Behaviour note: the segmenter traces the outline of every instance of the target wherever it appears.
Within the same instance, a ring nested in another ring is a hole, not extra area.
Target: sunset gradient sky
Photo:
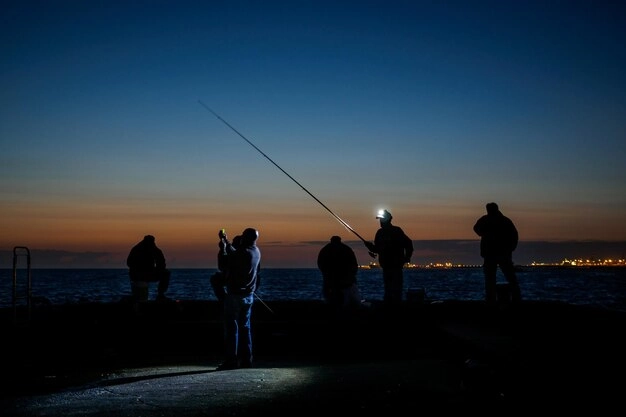
[[[214,267],[219,229],[225,227],[231,238],[246,227],[258,227],[264,267],[314,267],[317,253],[332,235],[340,235],[356,249],[360,263],[370,262],[362,244],[311,196],[199,103],[208,105],[364,238],[372,239],[379,225],[374,213],[384,207],[413,240],[456,240],[478,242],[471,228],[490,200],[517,224],[522,241],[626,241],[626,3],[609,1],[504,2],[500,1],[103,1],[4,1],[1,7],[0,146],[0,250],[7,255],[15,245],[59,255],[57,265],[71,267],[86,259],[95,267],[125,267],[126,254],[146,234],[154,234],[171,267]],[[448,258],[449,252],[416,251],[413,262]],[[3,255],[0,266],[9,267],[12,259]],[[478,246],[472,245],[478,263]]]

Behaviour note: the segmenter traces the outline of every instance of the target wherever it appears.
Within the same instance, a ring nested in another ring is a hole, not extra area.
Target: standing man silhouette
[[[412,240],[408,237],[400,227],[392,225],[391,221],[393,217],[389,211],[385,210],[380,210],[376,217],[380,223],[380,227],[376,233],[374,242],[364,242],[373,257],[377,253],[379,257],[379,264],[383,272],[384,290],[384,297],[383,302],[386,307],[394,308],[399,306],[402,300],[403,284],[403,269],[405,264],[410,262],[414,249]]]
[[[483,266],[486,302],[493,305],[497,302],[496,279],[498,265],[511,288],[511,300],[518,303],[521,299],[521,290],[516,276],[512,259],[512,252],[516,249],[518,242],[518,232],[513,222],[501,213],[496,203],[492,202],[486,204],[487,214],[479,218],[473,228],[474,232],[481,237],[480,244],[480,255],[484,258]]]
[[[225,235],[223,239],[227,251],[228,263],[226,277],[226,292],[224,302],[224,333],[225,361],[219,366],[217,370],[227,370],[239,368],[251,368],[253,359],[251,320],[254,295],[260,284],[260,267],[261,253],[256,244],[259,235],[257,230],[253,228],[247,228],[242,232],[240,245],[236,247],[229,243]]]

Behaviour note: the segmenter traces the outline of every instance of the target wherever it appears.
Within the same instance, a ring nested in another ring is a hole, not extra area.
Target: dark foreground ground
[[[221,360],[222,332],[218,304],[207,300],[162,303],[150,302],[137,306],[128,303],[37,306],[29,316],[24,310],[2,309],[2,389],[0,397],[0,416],[119,416],[318,415],[341,412],[364,414],[438,412],[479,412],[490,415],[553,411],[588,411],[598,415],[621,406],[625,389],[625,313],[558,303],[525,302],[515,307],[504,305],[491,311],[481,302],[406,303],[398,314],[388,314],[377,304],[365,306],[354,316],[341,322],[330,318],[324,304],[316,301],[255,303],[253,318],[255,365],[252,369],[215,371]]]

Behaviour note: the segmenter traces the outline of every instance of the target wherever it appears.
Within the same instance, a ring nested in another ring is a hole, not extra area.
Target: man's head
[[[334,235],[336,236],[332,236],[330,240],[331,243],[341,243],[341,238],[342,237]]]
[[[495,202],[491,202],[486,204],[486,209],[488,214],[496,214],[499,212],[499,208],[498,206]]]
[[[152,235],[145,235],[143,239],[144,242],[148,244],[155,244],[155,237]]]
[[[379,210],[377,215],[376,218],[380,220],[381,224],[384,223],[388,223],[392,220],[392,216],[390,212],[386,210]]]
[[[254,243],[258,238],[259,234],[257,230],[253,228],[246,228],[242,233],[241,238],[241,242],[243,245],[250,244]]]

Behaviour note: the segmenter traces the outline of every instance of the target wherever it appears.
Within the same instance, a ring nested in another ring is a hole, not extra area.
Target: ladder
[[[30,250],[24,246],[15,246],[13,249],[13,293],[12,298],[14,314],[14,323],[17,323],[18,319],[18,312],[19,308],[24,306],[24,303],[18,303],[19,300],[25,300],[25,304],[26,310],[25,319],[30,322],[32,309],[32,286]],[[26,277],[26,287],[21,286],[22,291],[18,291],[18,262],[20,258],[26,258],[26,268],[25,273]]]

